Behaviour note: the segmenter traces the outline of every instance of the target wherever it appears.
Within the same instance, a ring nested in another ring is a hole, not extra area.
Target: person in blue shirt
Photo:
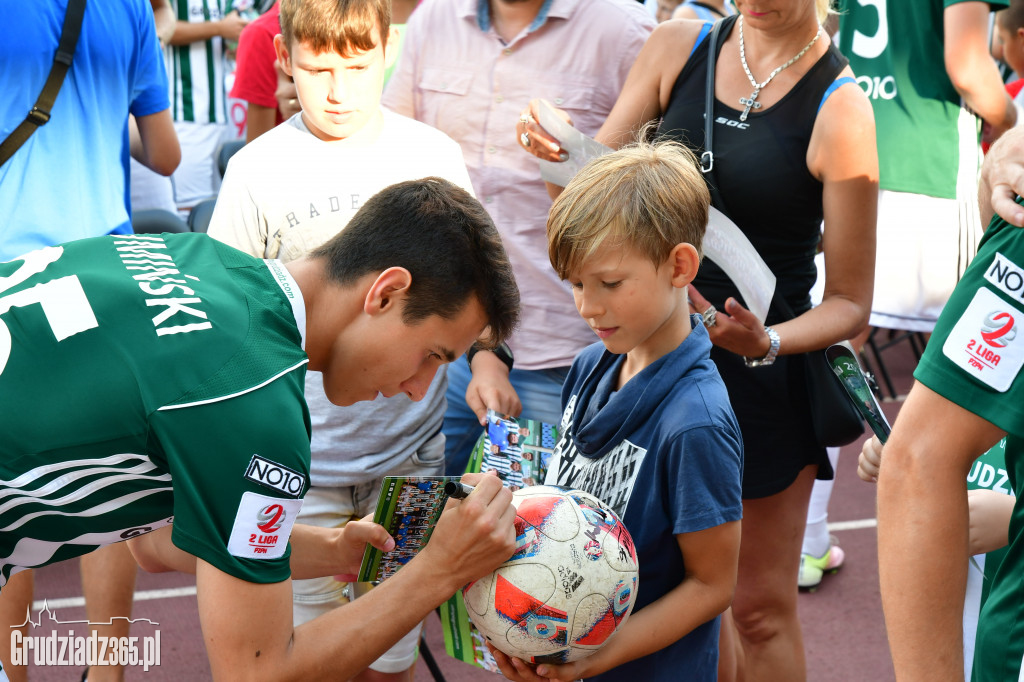
[[[675,681],[681,679],[710,682],[717,679],[720,615],[730,604],[735,586],[740,545],[742,438],[723,383],[710,357],[711,342],[699,315],[689,314],[686,289],[698,270],[710,196],[692,154],[676,142],[641,143],[598,158],[580,171],[553,205],[547,225],[550,261],[559,275],[571,283],[577,310],[602,341],[582,351],[571,367],[562,394],[564,410],[561,431],[545,483],[584,490],[604,501],[618,513],[636,544],[639,567],[638,593],[633,614],[595,655],[571,663],[531,665],[495,651],[498,666],[508,678],[525,682],[550,679]]]
[[[165,176],[173,173],[181,157],[170,114],[166,74],[149,3],[144,0],[117,0],[87,3],[72,63],[46,123],[37,130],[0,169],[0,201],[4,214],[4,228],[0,234],[0,263],[32,250],[77,239],[113,233],[131,234],[128,194],[129,153],[146,166]],[[17,69],[0,67],[0,141],[22,122],[39,95],[50,71],[64,20],[68,0],[47,0],[40,2],[9,4],[5,16],[13,27],[0,46],[0,65],[17,65]]]

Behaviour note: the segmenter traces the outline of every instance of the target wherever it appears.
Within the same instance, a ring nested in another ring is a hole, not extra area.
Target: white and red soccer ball
[[[495,647],[505,653],[533,663],[563,663],[583,658],[597,651],[629,616],[637,595],[638,565],[634,545],[621,520],[609,507],[588,493],[551,486],[534,486],[515,492],[517,548],[512,557],[491,574],[464,587],[463,594],[470,620]]]

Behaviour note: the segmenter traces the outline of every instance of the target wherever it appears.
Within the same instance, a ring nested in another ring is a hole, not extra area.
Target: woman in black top
[[[804,382],[804,354],[854,336],[867,324],[872,296],[878,168],[871,104],[852,79],[852,73],[819,24],[827,12],[827,0],[736,0],[739,17],[723,19],[715,75],[713,182],[722,197],[715,205],[738,225],[777,277],[776,298],[783,297],[797,317],[788,320],[772,306],[765,328],[741,303],[735,286],[715,263],[705,260],[691,290],[694,311],[703,313],[713,304],[718,311],[709,332],[715,346],[712,355],[725,381],[744,436],[744,519],[732,620],[723,618],[720,662],[721,679],[799,681],[807,676],[795,589],[809,497],[814,477],[833,477],[825,451],[815,440],[808,414],[809,397]],[[620,97],[596,139],[616,149],[634,140],[645,124],[661,118],[659,134],[679,139],[702,155],[709,24],[672,20],[657,27],[638,56]],[[536,106],[533,102],[515,131],[525,149],[543,159],[558,161],[559,145],[535,123]],[[820,240],[824,251],[827,276],[823,303],[811,310],[808,292],[815,279],[813,257]]]

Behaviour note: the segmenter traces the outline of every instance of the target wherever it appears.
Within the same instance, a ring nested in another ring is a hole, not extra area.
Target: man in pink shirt
[[[520,113],[532,98],[543,98],[569,113],[577,129],[592,137],[610,112],[636,56],[654,26],[654,20],[634,0],[432,0],[421,5],[409,20],[401,57],[383,96],[383,106],[440,129],[460,144],[475,192],[498,226],[521,291],[521,327],[509,342],[516,365],[506,374],[497,355],[484,350],[473,357],[474,378],[465,358],[449,366],[448,408],[445,417],[447,473],[462,472],[481,429],[485,405],[503,404],[505,411],[518,414],[519,402],[510,403],[497,396],[509,395],[505,375],[521,401],[523,417],[557,424],[561,417],[561,387],[566,373],[577,353],[596,339],[577,313],[570,290],[549,265],[545,232],[550,201],[535,158],[522,152],[516,141],[515,125]]]

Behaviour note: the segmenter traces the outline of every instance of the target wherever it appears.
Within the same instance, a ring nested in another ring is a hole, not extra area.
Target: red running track
[[[799,594],[799,610],[804,629],[809,681],[815,682],[889,682],[895,679],[888,650],[878,587],[874,486],[860,481],[855,472],[859,441],[842,449],[830,510],[830,524],[841,524],[833,531],[846,553],[846,565],[835,575],[827,575],[816,592]],[[193,594],[136,601],[133,617],[150,619],[160,625],[135,624],[132,635],[147,636],[160,629],[161,664],[145,672],[140,668],[129,668],[125,679],[152,682],[202,681],[210,677]],[[36,599],[54,600],[81,596],[76,560],[41,569],[37,574]],[[448,682],[490,681],[501,678],[446,657],[437,616],[428,618],[427,641]],[[904,345],[886,352],[886,360],[898,390],[905,394],[912,382],[910,375],[914,361]],[[193,577],[179,574],[150,575],[139,572],[137,593],[194,587]],[[81,668],[33,667],[29,678],[34,682],[64,682],[79,680]],[[60,621],[84,619],[84,608],[71,606],[54,609]],[[415,682],[430,682],[433,677],[422,662],[417,666]],[[887,402],[884,407],[891,420],[895,416],[902,401]],[[52,626],[64,635],[70,626]],[[34,634],[46,634],[50,628],[45,625]],[[867,526],[845,529],[842,524]],[[80,625],[75,634],[86,634]]]

